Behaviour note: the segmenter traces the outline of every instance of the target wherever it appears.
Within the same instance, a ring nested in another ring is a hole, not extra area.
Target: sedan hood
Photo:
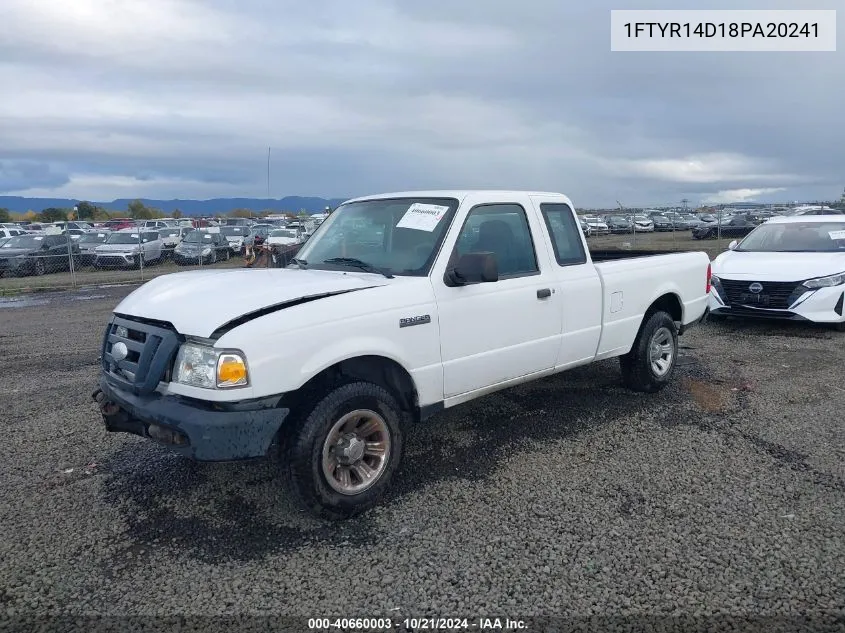
[[[100,253],[131,253],[139,250],[139,245],[135,244],[104,244],[96,247],[95,252]]]
[[[713,263],[713,275],[723,275],[729,279],[768,281],[799,281],[839,273],[845,271],[845,253],[765,253],[729,251],[717,257]]]
[[[334,271],[287,269],[237,269],[227,270],[192,271],[165,275],[151,280],[125,298],[115,309],[116,313],[172,323],[179,333],[207,338],[221,326],[247,314],[274,308],[283,309],[286,304],[299,300],[387,285],[392,282],[401,282],[402,277],[390,279],[374,274]]]
[[[204,249],[208,248],[210,249],[214,247],[214,245],[210,243],[194,243],[180,242],[176,248],[177,252],[198,252]]]
[[[9,258],[18,256],[22,255],[33,254],[37,252],[37,249],[17,248],[0,248],[0,258]]]

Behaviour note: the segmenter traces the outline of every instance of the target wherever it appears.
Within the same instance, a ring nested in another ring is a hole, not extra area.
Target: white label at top
[[[831,240],[836,240],[845,239],[845,230],[837,230],[835,231],[829,231],[828,234]]]
[[[836,52],[836,10],[611,10],[611,51],[676,52],[681,51],[714,52],[773,51],[802,52]]]
[[[395,228],[406,228],[431,232],[435,229],[439,222],[448,211],[450,207],[437,205],[418,203],[414,203],[409,208],[397,224]]]

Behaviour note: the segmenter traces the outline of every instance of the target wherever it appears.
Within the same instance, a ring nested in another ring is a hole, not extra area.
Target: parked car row
[[[0,275],[12,276],[41,275],[85,267],[102,268],[139,268],[170,260],[179,265],[207,265],[226,260],[241,252],[244,243],[253,243],[256,236],[239,227],[221,227],[223,231],[214,227],[195,229],[186,227],[166,228],[159,230],[148,229],[141,226],[112,231],[105,229],[83,230],[70,227],[62,233],[21,233],[0,238]],[[237,229],[240,233],[230,240],[226,234],[228,228]],[[302,236],[291,231],[296,243],[302,243]],[[79,236],[70,232],[81,230]]]

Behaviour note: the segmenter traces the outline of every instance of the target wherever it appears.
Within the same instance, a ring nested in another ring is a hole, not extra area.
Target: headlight
[[[211,254],[211,249],[209,248],[204,248],[202,251],[202,255],[207,255]]]
[[[174,380],[179,383],[208,389],[239,387],[249,385],[248,372],[245,359],[242,354],[236,352],[219,350],[194,343],[187,343],[182,345],[177,355],[175,369]]]
[[[845,284],[845,271],[834,275],[807,280],[802,285],[807,288],[813,289],[836,286]]]

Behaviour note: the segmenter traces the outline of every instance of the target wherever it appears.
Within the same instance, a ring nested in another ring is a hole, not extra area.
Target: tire
[[[678,354],[678,340],[677,329],[673,320],[669,314],[663,311],[659,311],[652,314],[645,320],[629,353],[620,357],[620,362],[623,384],[631,390],[641,392],[654,393],[664,388],[670,381],[674,373]],[[662,344],[662,356],[652,355],[652,345]]]
[[[46,266],[42,258],[36,258],[34,266],[34,274],[37,276],[43,276],[46,271]]]
[[[833,325],[833,329],[838,332],[845,332],[845,321],[841,322],[838,322]]]
[[[349,518],[374,506],[385,492],[400,461],[403,449],[402,413],[394,397],[382,387],[368,382],[350,382],[336,387],[299,415],[295,415],[282,429],[287,436],[282,454],[292,494],[304,508],[321,517],[334,520]],[[338,429],[348,425],[364,429],[369,426],[379,430],[363,437],[371,442],[381,442],[382,456],[368,453],[357,434],[351,441],[340,434]],[[339,458],[332,457],[338,445],[332,439],[338,440],[348,453]],[[358,473],[368,471],[374,473],[372,482],[366,482]],[[343,465],[342,460],[355,460],[352,465]]]

